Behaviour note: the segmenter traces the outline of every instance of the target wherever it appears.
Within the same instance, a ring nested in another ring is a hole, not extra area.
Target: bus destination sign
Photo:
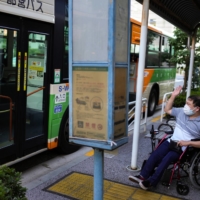
[[[54,10],[55,0],[42,0],[44,1],[38,0],[0,0],[0,12],[6,12],[10,14],[14,14],[20,16],[48,22],[53,23],[55,22],[55,16]]]

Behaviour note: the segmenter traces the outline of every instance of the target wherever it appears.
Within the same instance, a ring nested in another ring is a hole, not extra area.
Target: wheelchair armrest
[[[191,141],[200,141],[200,138],[194,138],[196,139],[191,139]]]
[[[168,135],[172,135],[174,131],[166,131],[164,132]]]

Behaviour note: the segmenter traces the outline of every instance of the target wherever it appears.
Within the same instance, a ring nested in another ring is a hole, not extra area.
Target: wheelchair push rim
[[[189,170],[189,177],[192,184],[195,188],[200,189],[200,151],[195,155]]]

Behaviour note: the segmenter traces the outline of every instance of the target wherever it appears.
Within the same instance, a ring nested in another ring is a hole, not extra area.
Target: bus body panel
[[[147,45],[146,59],[145,66],[144,75],[143,94],[143,98],[147,98],[149,102],[148,108],[152,107],[151,113],[149,116],[153,114],[155,109],[155,105],[158,105],[162,103],[162,100],[165,93],[173,91],[175,80],[176,73],[176,69],[174,63],[169,62],[170,57],[174,54],[173,49],[169,44],[168,39],[172,35],[163,32],[151,26],[148,26]],[[130,19],[132,29],[131,32],[131,48],[130,65],[129,88],[130,93],[129,97],[131,101],[134,101],[137,93],[136,89],[138,65],[139,57],[140,39],[141,23],[133,19]],[[157,96],[154,98],[149,98],[152,97]]]
[[[18,158],[22,158],[27,155],[32,153],[39,152],[43,149],[52,149],[58,147],[58,143],[61,124],[64,115],[68,109],[69,100],[68,83],[68,1],[64,0],[24,1],[0,0],[0,13],[1,17],[0,26],[0,120],[0,128],[1,132],[0,151],[0,165],[9,162],[13,162]],[[4,109],[4,101],[7,107],[7,100],[3,98],[4,94],[11,97],[13,101],[11,110]],[[60,80],[61,84],[54,84],[54,80],[55,69],[59,69],[61,73]],[[57,91],[50,93],[50,83]],[[2,75],[2,71],[6,72],[6,83]],[[39,50],[46,53],[38,54]],[[7,112],[2,113],[2,109]],[[7,78],[10,81],[7,83]],[[29,51],[31,46],[31,53]],[[35,44],[39,44],[37,47]],[[41,77],[40,81],[38,77]]]
[[[49,113],[48,133],[48,148],[51,149],[56,148],[58,145],[58,141],[60,126],[62,118],[69,104],[69,84],[67,83],[65,84],[51,84],[50,87],[50,94]]]

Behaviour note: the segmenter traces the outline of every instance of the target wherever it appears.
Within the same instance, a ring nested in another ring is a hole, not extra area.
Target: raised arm
[[[182,89],[182,86],[180,86],[176,88],[173,92],[170,98],[167,102],[166,106],[165,107],[165,111],[167,114],[171,114],[171,110],[172,110],[173,103],[177,95],[178,96],[179,95]]]

